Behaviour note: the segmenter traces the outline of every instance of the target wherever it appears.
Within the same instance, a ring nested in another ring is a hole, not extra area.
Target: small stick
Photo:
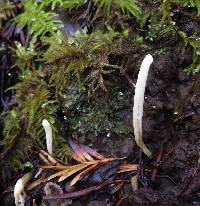
[[[151,176],[151,181],[154,182],[157,174],[158,170],[157,168],[153,168]],[[163,152],[163,148],[162,146],[158,153],[156,160],[156,161],[158,164],[161,160]]]

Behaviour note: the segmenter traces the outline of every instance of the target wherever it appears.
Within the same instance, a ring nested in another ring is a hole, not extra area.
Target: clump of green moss
[[[186,71],[187,71],[188,74],[195,74],[199,72],[200,70],[200,36],[199,38],[198,33],[194,34],[190,36],[188,36],[185,32],[179,31],[179,34],[182,39],[184,43],[184,47],[190,47],[193,51],[193,57],[192,62],[189,66]]]
[[[65,141],[59,134],[56,124],[57,107],[48,87],[42,76],[42,71],[38,70],[34,71],[27,71],[20,74],[20,82],[12,89],[16,89],[15,101],[15,105],[11,111],[5,114],[5,125],[3,133],[4,134],[4,138],[1,144],[3,147],[3,151],[2,156],[7,159],[7,162],[11,165],[13,169],[21,168],[21,165],[28,159],[32,159],[33,152],[43,148],[44,148],[45,138],[45,134],[44,130],[42,126],[42,121],[45,117],[51,124],[53,128],[54,134],[53,136],[54,140],[55,154],[57,154],[65,160],[70,156],[70,150]]]
[[[86,135],[90,134],[96,136],[106,135],[109,137],[114,134],[115,136],[122,137],[129,134],[133,131],[131,127],[124,124],[124,119],[116,114],[125,109],[129,108],[129,103],[130,91],[122,92],[123,88],[115,87],[107,97],[106,99],[105,94],[102,96],[96,95],[88,98],[87,92],[81,91],[76,87],[72,86],[68,90],[63,96],[62,106],[63,112],[63,118],[66,123],[68,130],[72,132],[75,131],[80,135]]]
[[[117,65],[113,65],[109,63],[109,55],[113,54],[119,50],[120,50],[119,43],[118,41],[125,35],[115,31],[108,27],[108,32],[104,33],[99,31],[95,32],[89,35],[83,33],[79,33],[76,37],[67,39],[63,39],[60,43],[54,39],[49,48],[44,54],[44,59],[52,68],[51,82],[54,82],[56,89],[56,94],[58,95],[65,91],[71,82],[76,81],[79,85],[79,87],[84,87],[84,84],[90,85],[92,92],[99,88],[106,90],[106,82],[104,76],[108,75],[114,71],[118,70],[120,72],[121,67]]]

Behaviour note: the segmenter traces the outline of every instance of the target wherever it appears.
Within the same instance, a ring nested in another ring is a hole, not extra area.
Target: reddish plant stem
[[[163,154],[163,145],[158,152],[156,160],[157,164],[158,163],[160,162]],[[151,181],[154,182],[158,171],[158,168],[153,168],[151,176]]]
[[[110,185],[111,184],[118,184],[124,181],[122,180],[117,180],[113,181],[107,181],[99,185],[90,187],[85,189],[74,192],[68,193],[57,195],[49,195],[43,198],[49,200],[66,199],[73,199],[84,196],[88,195],[89,193],[97,191],[101,189],[106,186]]]

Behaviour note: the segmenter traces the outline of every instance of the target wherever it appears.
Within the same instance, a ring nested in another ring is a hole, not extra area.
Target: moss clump
[[[120,115],[120,112],[128,108],[129,108],[129,103],[130,91],[122,92],[124,89],[120,87],[116,87],[110,91],[110,95],[106,94],[102,93],[102,95],[99,94],[88,98],[87,92],[81,91],[75,86],[72,86],[68,88],[68,91],[63,96],[62,104],[63,114],[63,119],[66,123],[68,130],[72,132],[76,132],[77,134],[86,136],[89,134],[95,136],[107,135],[109,138],[112,134],[118,137],[122,137],[131,133],[133,128],[129,125],[128,127],[124,122],[123,115]],[[105,94],[107,97],[105,99]]]
[[[56,89],[56,93],[57,95],[61,93],[66,90],[70,83],[76,81],[79,85],[79,87],[85,87],[85,84],[89,86],[93,92],[100,87],[106,91],[106,86],[103,75],[104,76],[108,75],[113,72],[113,70],[122,69],[116,65],[111,65],[108,60],[109,56],[117,51],[117,42],[121,38],[123,37],[123,34],[114,31],[109,27],[109,32],[105,33],[98,31],[93,33],[89,35],[82,33],[78,34],[75,38],[65,39],[59,42],[52,38],[52,43],[49,48],[44,55],[44,59],[46,63],[51,65],[52,71],[51,82],[54,82]]]
[[[48,87],[44,80],[41,76],[42,72],[38,70],[34,71],[27,71],[20,74],[20,81],[14,88],[16,91],[15,101],[15,105],[11,111],[5,114],[6,115],[5,120],[4,134],[4,138],[1,144],[3,147],[3,152],[2,154],[4,158],[6,157],[7,161],[12,167],[14,169],[21,168],[22,164],[28,159],[32,159],[33,152],[45,147],[44,146],[45,138],[45,134],[44,130],[42,126],[42,120],[47,119],[51,123],[54,132],[53,137],[55,154],[61,157],[65,160],[69,157],[70,151],[64,139],[60,136],[56,125],[57,107]]]

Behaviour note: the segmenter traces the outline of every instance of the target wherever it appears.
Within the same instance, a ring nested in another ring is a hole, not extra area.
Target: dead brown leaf
[[[73,151],[74,152],[72,156],[73,156],[74,159],[80,162],[91,161],[95,160],[93,158],[99,159],[103,159],[106,157],[104,157],[100,154],[98,153],[94,150],[84,145],[78,144],[77,144],[71,140],[70,139],[69,143]]]
[[[74,153],[73,154],[74,159],[78,161],[80,163],[72,166],[63,164],[58,160],[48,154],[48,153],[43,150],[40,151],[39,155],[41,159],[45,164],[45,165],[40,166],[40,167],[44,173],[45,170],[51,170],[55,171],[55,173],[45,178],[42,178],[35,181],[28,185],[27,189],[30,190],[34,188],[47,181],[49,181],[55,178],[58,178],[56,182],[60,182],[66,180],[66,179],[71,177],[72,179],[70,185],[72,186],[85,177],[91,174],[103,166],[112,161],[117,160],[124,159],[122,158],[107,158],[103,156],[87,146],[75,143],[74,141],[70,140],[69,143]],[[119,169],[118,173],[126,172],[130,172],[137,171],[139,165],[135,164],[124,164],[119,167]]]
[[[139,166],[138,164],[124,164],[119,166],[119,170],[118,173],[131,172],[136,172],[138,170]]]

